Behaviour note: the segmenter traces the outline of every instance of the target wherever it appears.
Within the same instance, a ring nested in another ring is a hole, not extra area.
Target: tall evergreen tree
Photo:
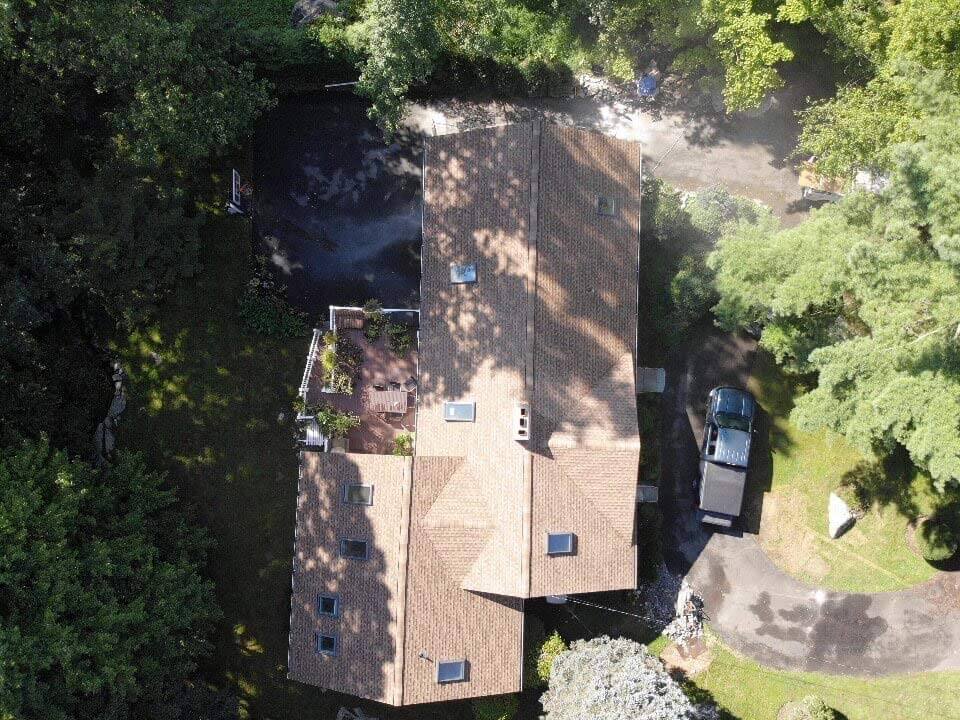
[[[121,453],[115,466],[101,473],[52,449],[45,440],[4,449],[0,459],[0,716],[50,719],[146,717],[145,708],[177,693],[181,680],[195,669],[195,659],[208,648],[206,633],[218,614],[213,601],[212,583],[201,578],[200,571],[208,541],[204,533],[187,526],[161,476],[147,470],[140,456]]]

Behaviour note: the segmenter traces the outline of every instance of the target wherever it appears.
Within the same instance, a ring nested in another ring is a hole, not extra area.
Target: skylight
[[[456,660],[454,661],[440,661],[437,665],[437,682],[442,684],[447,683],[463,681],[467,679],[467,660]]]
[[[337,617],[339,614],[339,607],[340,603],[339,596],[334,594],[326,594],[320,593],[317,598],[317,611],[319,615]]]
[[[373,505],[373,485],[350,484],[343,487],[342,500],[345,503],[350,504]]]
[[[327,635],[315,633],[315,653],[334,656],[338,654],[338,638],[334,635]]]
[[[368,559],[368,544],[366,540],[344,539],[340,539],[340,553],[341,557],[353,559]]]
[[[574,554],[575,548],[575,535],[572,533],[548,533],[547,538],[547,555],[567,555]]]
[[[607,196],[599,195],[597,205],[599,214],[603,216],[614,216],[616,213],[616,202],[614,198]]]
[[[469,284],[477,282],[477,269],[475,263],[457,264],[459,263],[450,263],[450,282],[453,284]]]
[[[443,405],[443,416],[445,421],[452,422],[475,422],[475,402],[471,401],[446,401]]]

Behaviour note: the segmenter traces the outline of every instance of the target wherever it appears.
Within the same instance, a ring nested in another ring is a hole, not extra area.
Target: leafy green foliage
[[[440,41],[435,22],[436,7],[433,0],[370,0],[366,12],[366,22],[370,32],[367,44],[367,58],[363,64],[358,91],[370,100],[369,116],[380,124],[390,136],[399,129],[407,93],[414,82],[429,75],[440,46]]]
[[[6,110],[0,116],[0,316],[0,433],[4,442],[17,435],[36,436],[45,430],[61,446],[77,453],[104,406],[103,390],[109,391],[105,351],[113,332],[143,320],[178,280],[198,272],[196,191],[189,179],[210,159],[242,139],[255,116],[269,104],[269,84],[256,78],[217,9],[178,0],[163,5],[102,0],[80,3],[42,0],[3,5],[0,88]]]
[[[412,456],[413,452],[413,434],[405,432],[396,436],[394,439],[392,454],[396,456]]]
[[[792,60],[793,52],[782,43],[773,40],[767,30],[771,14],[753,12],[753,3],[748,0],[703,0],[703,19],[717,28],[713,36],[725,71],[724,99],[728,110],[742,110],[757,107],[769,92],[782,86],[783,82],[775,68],[776,64]]]
[[[360,426],[360,418],[355,414],[345,411],[341,411],[329,404],[323,404],[310,409],[309,414],[314,416],[322,433],[329,438],[345,438],[349,432]]]
[[[386,327],[389,347],[392,353],[401,358],[406,356],[409,352],[413,343],[411,332],[409,327],[400,323],[389,323]]]
[[[825,702],[820,698],[814,695],[810,695],[787,705],[778,716],[779,720],[837,720],[838,716],[834,710],[827,706]]]
[[[551,672],[555,658],[567,650],[567,645],[558,632],[554,631],[550,636],[545,639],[539,649],[537,660],[537,676],[540,682],[540,687],[544,687],[548,685],[551,677]]]
[[[336,393],[350,395],[354,390],[354,382],[363,360],[363,351],[358,347],[346,336],[329,330],[324,335],[324,345],[319,351],[324,384]]]
[[[379,339],[382,335],[387,324],[387,318],[382,309],[382,305],[376,300],[371,299],[364,304],[363,309],[365,318],[364,323],[364,334],[366,339],[372,343]]]
[[[11,717],[92,718],[143,714],[144,704],[161,700],[169,687],[194,671],[194,660],[210,648],[204,635],[217,616],[211,584],[199,575],[208,543],[205,534],[187,525],[176,508],[174,494],[163,488],[164,477],[147,470],[140,456],[120,452],[114,466],[101,474],[38,441],[8,448],[0,456],[0,593],[4,598],[0,628],[0,659],[4,668],[0,691],[0,714]]]
[[[307,331],[304,315],[291,307],[284,298],[282,286],[278,286],[267,268],[265,259],[261,256],[257,259],[252,277],[238,300],[238,312],[241,321],[250,331],[276,338],[291,338],[304,336]]]
[[[517,695],[510,694],[478,698],[472,701],[473,716],[475,720],[514,720],[518,711]]]
[[[924,101],[924,86],[935,76],[945,94],[960,91],[960,7],[955,0],[919,0],[890,4],[878,1],[830,3],[790,0],[781,7],[781,19],[797,22],[809,20],[822,32],[835,39],[839,56],[859,63],[867,80],[841,89],[835,97],[814,105],[801,116],[803,128],[799,143],[800,153],[818,156],[818,168],[829,175],[845,175],[858,168],[893,168],[896,164],[891,150],[898,143],[915,141],[924,136],[926,122],[937,117],[931,104]]]
[[[817,372],[817,386],[798,399],[792,418],[805,428],[826,427],[845,435],[864,452],[890,453],[902,444],[918,466],[928,471],[940,487],[960,477],[960,365],[956,342],[960,312],[960,284],[957,276],[954,208],[958,208],[957,180],[948,171],[960,161],[960,133],[957,129],[960,101],[940,95],[937,106],[947,113],[943,120],[931,123],[928,138],[899,149],[891,187],[880,197],[855,193],[838,205],[822,209],[799,227],[779,231],[772,218],[741,224],[724,235],[710,261],[721,298],[714,312],[726,327],[758,323],[765,326],[761,343],[798,370]]]

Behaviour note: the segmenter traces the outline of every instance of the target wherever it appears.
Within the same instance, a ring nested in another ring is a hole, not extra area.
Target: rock
[[[118,418],[122,414],[125,409],[127,401],[124,395],[118,392],[114,397],[109,408],[108,413],[109,417]]]
[[[841,536],[854,525],[856,521],[856,517],[845,501],[831,491],[829,498],[828,505],[828,529],[830,537],[835,539]]]
[[[300,27],[308,25],[316,20],[324,14],[337,12],[337,3],[333,0],[297,0],[293,7],[291,14],[291,23],[293,27]]]

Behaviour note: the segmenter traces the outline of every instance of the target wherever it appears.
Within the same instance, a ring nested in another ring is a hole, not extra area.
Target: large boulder
[[[856,520],[856,516],[846,502],[834,492],[831,492],[829,497],[828,506],[828,531],[831,538],[835,539],[841,536],[855,524]]]
[[[337,4],[336,0],[297,0],[293,7],[291,14],[291,25],[294,27],[300,27],[311,24],[324,14],[333,13],[337,13]]]

